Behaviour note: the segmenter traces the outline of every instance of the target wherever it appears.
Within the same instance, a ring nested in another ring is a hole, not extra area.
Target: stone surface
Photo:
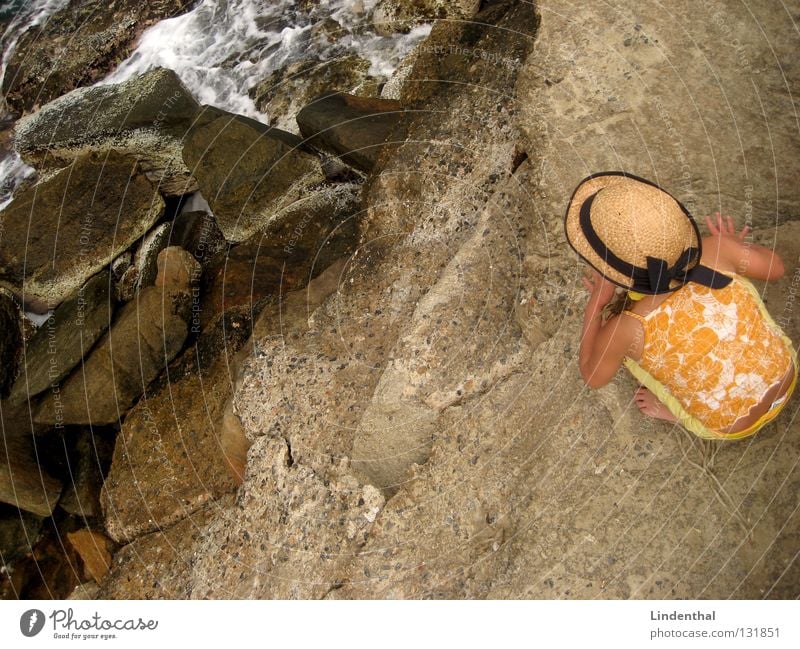
[[[15,147],[25,161],[39,170],[49,170],[64,167],[89,151],[104,153],[114,151],[129,155],[138,161],[143,171],[160,192],[166,195],[180,195],[196,190],[197,185],[181,159],[182,140],[200,111],[200,106],[173,71],[165,68],[157,68],[121,83],[81,88],[45,105],[37,112],[20,120],[16,126]]]
[[[161,215],[164,203],[154,187],[141,172],[135,159],[111,151],[106,154],[87,154],[76,160],[72,166],[30,188],[17,192],[15,198],[0,214],[3,236],[0,242],[0,283],[24,296],[26,304],[36,301],[53,306],[70,297],[88,280],[144,234]]]
[[[377,96],[378,84],[368,73],[370,65],[369,61],[354,55],[325,60],[308,59],[295,62],[277,70],[251,89],[249,93],[259,111],[268,116],[270,125],[294,133],[299,133],[295,115],[314,97],[326,92],[338,91],[363,96]]]
[[[22,322],[22,314],[14,299],[7,292],[0,291],[0,398],[8,396],[17,376],[17,370],[23,341]]]
[[[210,206],[220,229],[228,241],[241,242],[254,235],[305,195],[309,188],[322,182],[324,178],[318,160],[300,149],[301,139],[288,133],[283,133],[253,120],[230,114],[220,116],[195,126],[187,137],[183,149],[183,158],[188,168],[197,179],[200,189]]]
[[[297,115],[297,121],[301,133],[311,145],[339,156],[342,160],[363,171],[369,172],[374,168],[382,152],[392,144],[404,140],[406,121],[401,104],[394,100],[359,97],[342,93],[328,93],[311,100]]]
[[[368,531],[383,503],[383,498],[375,487],[359,485],[350,475],[332,481],[325,480],[308,467],[294,464],[290,448],[284,440],[264,436],[257,440],[249,451],[250,466],[259,466],[258,473],[247,475],[235,505],[219,513],[197,542],[198,558],[193,567],[192,598],[199,599],[221,596],[231,598],[319,599],[329,591],[341,569],[364,542]]]
[[[114,299],[110,294],[110,276],[108,271],[102,271],[90,279],[75,296],[62,303],[28,341],[24,345],[22,366],[8,401],[14,403],[22,403],[47,389],[58,385],[80,362],[100,337],[109,327]]]
[[[39,536],[42,525],[42,518],[8,505],[0,505],[0,554],[4,566],[11,566],[15,561],[29,553]]]
[[[51,515],[57,503],[62,490],[62,483],[37,464],[37,455],[31,437],[20,437],[4,434],[4,442],[0,449],[0,502],[8,503],[28,512],[44,517]]]
[[[52,425],[87,424],[100,425],[117,423],[151,382],[180,351],[187,337],[189,314],[189,296],[185,293],[175,293],[155,287],[148,287],[139,292],[136,298],[122,307],[110,331],[102,337],[84,363],[69,375],[60,386],[46,395],[34,414],[35,422]]]
[[[101,533],[88,529],[82,529],[66,534],[67,540],[72,546],[83,563],[84,575],[99,583],[108,572],[111,564],[111,541]]]
[[[363,216],[361,205],[362,186],[350,183],[325,185],[296,202],[270,223],[265,231],[236,246],[231,246],[209,263],[204,284],[200,320],[203,327],[228,310],[242,306],[257,314],[266,298],[300,288],[338,258],[352,253],[357,245],[358,225]]]
[[[100,495],[104,480],[110,466],[114,449],[114,437],[95,428],[85,428],[78,431],[74,449],[69,465],[70,479],[66,482],[62,496],[57,506],[66,512],[83,520],[98,518],[103,514],[100,505]]]
[[[169,245],[179,246],[188,251],[204,269],[219,251],[225,250],[228,246],[212,215],[208,212],[202,211],[187,211],[178,215],[172,223],[172,227],[169,233]]]
[[[415,0],[411,3],[407,0],[380,0],[373,11],[372,18],[376,30],[380,33],[389,35],[400,32],[408,32],[413,27],[421,23],[437,19],[448,19],[455,20],[472,18],[477,14],[481,4],[480,0]]]
[[[145,3],[117,0],[110,3],[103,3],[92,0],[71,0],[66,6],[56,12],[42,25],[30,28],[19,40],[9,62],[3,80],[3,94],[10,108],[19,113],[32,110],[79,86],[91,85],[102,78],[131,52],[138,35],[147,27],[164,18],[181,14],[195,4],[194,0],[157,0]]]
[[[528,151],[544,159],[547,191],[540,209],[564,212],[563,200],[584,176],[600,170],[622,169],[662,184],[700,218],[719,210],[766,229],[800,217],[800,205],[796,193],[784,191],[800,173],[794,103],[790,91],[800,81],[800,69],[790,52],[797,38],[788,26],[799,15],[796,7],[781,15],[764,6],[753,11],[726,0],[715,1],[700,8],[686,0],[671,4],[669,21],[656,3],[615,2],[616,9],[550,1],[537,3],[542,17],[541,50],[536,64],[523,67],[518,89],[521,120]]]
[[[199,264],[190,253],[178,246],[168,246],[159,253],[157,259],[157,275],[154,286],[179,291],[189,291],[192,284],[196,284],[199,280],[201,269]]]
[[[195,542],[207,525],[228,506],[233,498],[229,496],[219,501],[211,502],[174,525],[138,538],[115,553],[110,573],[102,583],[96,599],[106,600],[157,599],[186,599],[190,597],[192,588],[192,569]],[[225,593],[220,591],[214,598],[225,599]]]
[[[172,525],[206,504],[234,488],[235,484],[228,470],[220,443],[220,429],[224,408],[232,389],[227,355],[223,355],[204,375],[193,373],[171,383],[157,393],[144,396],[128,413],[117,439],[112,466],[103,488],[101,499],[107,533],[116,541],[124,543],[144,534]]]

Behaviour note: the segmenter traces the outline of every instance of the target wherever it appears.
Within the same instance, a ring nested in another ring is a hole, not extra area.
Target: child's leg
[[[639,386],[635,392],[634,399],[641,412],[646,415],[657,419],[661,419],[667,421],[677,421],[677,419],[663,403],[657,399],[655,395],[649,390],[643,386]]]

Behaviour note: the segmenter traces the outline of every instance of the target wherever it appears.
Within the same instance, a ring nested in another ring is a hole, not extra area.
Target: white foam
[[[431,30],[429,25],[419,26],[406,35],[380,36],[372,29],[370,14],[378,0],[322,0],[308,11],[300,10],[292,0],[206,0],[190,12],[158,23],[144,32],[134,53],[99,84],[118,83],[158,66],[173,69],[200,102],[265,121],[270,121],[257,110],[247,91],[278,68],[292,62],[313,57],[324,59],[355,53],[370,61],[370,75],[388,78],[402,59]],[[315,27],[332,17],[341,27],[341,37],[334,42],[327,41]]]

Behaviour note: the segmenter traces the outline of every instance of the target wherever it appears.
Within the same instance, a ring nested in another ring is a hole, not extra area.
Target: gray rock
[[[51,387],[57,386],[88,353],[94,344],[109,327],[112,313],[113,299],[110,294],[110,275],[108,271],[102,271],[81,287],[76,295],[61,304],[25,345],[22,368],[8,400],[13,403],[21,403]]]
[[[32,514],[9,507],[4,507],[0,516],[0,555],[5,566],[11,565],[18,559],[29,553],[36,542],[43,524],[43,518]]]
[[[17,368],[23,340],[21,319],[22,315],[20,310],[13,298],[5,292],[0,291],[0,398],[8,395],[17,375]]]
[[[359,97],[342,93],[327,93],[316,98],[306,105],[296,116],[301,133],[311,145],[339,156],[347,163],[365,172],[371,172],[383,151],[405,138],[407,123],[401,104],[394,100]]]
[[[259,111],[267,115],[272,126],[295,133],[299,132],[295,116],[312,98],[321,94],[337,91],[365,96],[378,96],[378,86],[376,80],[369,76],[368,72],[370,65],[369,61],[353,55],[324,60],[308,59],[292,63],[276,71],[252,88],[249,93]]]
[[[481,4],[480,0],[415,0],[411,2],[404,0],[380,0],[373,11],[372,18],[376,31],[382,34],[389,35],[397,33],[407,33],[412,28],[422,23],[438,19],[470,19],[476,15]]]
[[[0,242],[0,283],[25,297],[26,302],[38,302],[53,307],[73,295],[84,283],[145,234],[162,213],[164,204],[156,189],[143,174],[133,158],[111,151],[106,154],[88,154],[76,159],[73,165],[32,187],[17,193],[14,199],[0,214],[3,236]]]
[[[55,508],[62,490],[62,483],[38,465],[33,436],[17,436],[13,434],[4,434],[4,442],[0,448],[0,501],[16,506],[20,509],[42,517],[50,516]]]
[[[103,153],[114,151],[132,156],[138,160],[143,171],[163,195],[181,195],[195,190],[197,186],[183,162],[181,154],[182,141],[200,109],[199,105],[172,70],[157,68],[121,83],[77,89],[44,106],[37,112],[20,120],[16,127],[15,147],[25,161],[41,171],[63,168],[88,151]]]
[[[220,229],[228,241],[239,242],[248,239],[284,210],[303,197],[310,187],[324,180],[318,159],[300,150],[301,138],[236,115],[224,114],[214,117],[214,112],[209,110],[210,121],[202,122],[192,130],[185,143],[182,155],[187,166],[196,177],[203,195],[208,201]]]
[[[98,433],[90,428],[83,428],[78,434],[74,451],[75,461],[70,466],[71,479],[66,485],[58,506],[68,513],[83,519],[101,516],[100,495],[104,480],[104,475],[110,466],[114,447],[113,438]]]
[[[182,293],[178,294],[155,287],[147,287],[138,293],[135,299],[122,307],[110,331],[105,334],[82,365],[67,377],[60,387],[52,389],[39,406],[34,416],[36,422],[51,425],[90,424],[94,425],[117,424],[154,378],[162,371],[181,349],[188,333],[188,296]]]

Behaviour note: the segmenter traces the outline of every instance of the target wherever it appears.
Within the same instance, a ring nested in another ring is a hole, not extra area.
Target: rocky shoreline
[[[600,168],[622,168],[656,179],[701,211],[722,207],[754,225],[790,261],[800,259],[800,196],[791,181],[799,163],[780,75],[797,80],[789,46],[778,51],[783,67],[770,64],[766,47],[731,2],[704,22],[725,21],[761,75],[755,90],[737,51],[715,51],[712,64],[685,29],[698,20],[688,0],[676,3],[679,26],[669,27],[649,3],[628,20],[603,7],[580,9],[580,21],[557,2],[430,0],[410,14],[407,3],[380,1],[372,16],[377,29],[402,31],[434,19],[430,34],[383,87],[371,83],[359,57],[292,64],[251,89],[254,100],[274,117],[269,124],[199,103],[173,71],[161,67],[119,84],[87,87],[74,74],[56,88],[20,82],[6,100],[22,117],[15,125],[13,147],[37,171],[0,213],[0,413],[6,445],[0,467],[0,592],[3,597],[185,598],[391,598],[796,597],[792,503],[800,445],[791,407],[751,443],[711,448],[660,422],[642,421],[630,402],[633,383],[623,375],[598,393],[585,390],[575,366],[580,310],[579,267],[560,233],[563,204],[579,178]],[[767,306],[785,312],[792,278],[767,288]],[[156,13],[125,22],[124,49]],[[766,146],[756,106],[765,106],[773,147]],[[593,25],[610,25],[607,42],[588,39]],[[792,339],[800,339],[798,321],[790,312],[784,324]],[[192,3],[164,3],[152,12],[187,11]],[[761,16],[777,35],[787,30],[777,17]],[[48,318],[36,329],[24,312]],[[718,86],[702,85],[713,72]]]

